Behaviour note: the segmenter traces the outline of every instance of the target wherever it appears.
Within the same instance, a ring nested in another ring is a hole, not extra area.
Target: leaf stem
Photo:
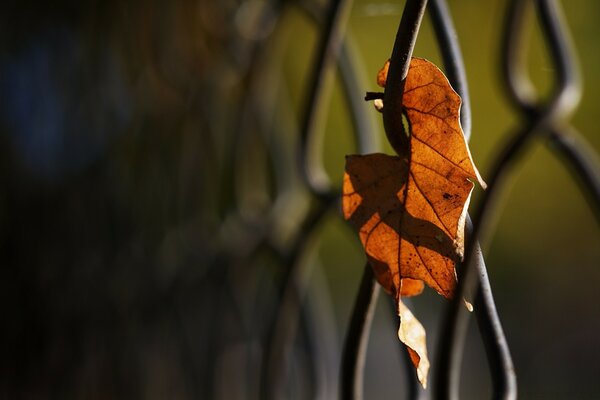
[[[379,99],[383,99],[384,97],[384,93],[382,92],[366,92],[364,100],[367,101],[369,101]]]

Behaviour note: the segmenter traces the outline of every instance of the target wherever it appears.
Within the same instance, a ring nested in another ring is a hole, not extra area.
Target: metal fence
[[[3,252],[9,266],[2,292],[17,305],[5,315],[6,335],[3,361],[0,397],[80,398],[92,388],[79,388],[82,382],[105,382],[89,376],[102,375],[115,386],[95,392],[96,397],[162,398],[146,388],[182,386],[180,391],[168,392],[175,398],[239,399],[332,398],[372,398],[363,385],[369,340],[379,291],[370,266],[365,264],[341,347],[336,334],[336,321],[324,272],[329,266],[314,257],[324,221],[341,220],[340,191],[326,173],[325,137],[336,133],[324,130],[321,117],[338,82],[356,154],[380,151],[375,112],[364,107],[365,84],[362,58],[347,26],[353,0],[173,1],[162,16],[152,5],[113,4],[118,12],[89,8],[89,39],[100,51],[88,62],[114,83],[114,64],[93,64],[104,57],[103,42],[113,40],[101,27],[115,27],[124,38],[118,45],[122,59],[135,52],[129,66],[140,86],[130,102],[144,104],[132,119],[130,137],[105,139],[117,148],[68,184],[42,184],[22,171],[14,178],[2,173],[10,194],[1,200],[19,212],[3,212]],[[502,84],[521,118],[505,147],[495,150],[487,187],[468,220],[465,259],[459,269],[458,293],[443,314],[434,358],[430,393],[433,398],[458,398],[462,359],[469,315],[461,304],[464,293],[476,293],[473,309],[486,352],[494,399],[512,399],[517,397],[517,379],[488,278],[480,240],[493,232],[492,216],[500,211],[496,201],[506,189],[506,179],[519,157],[530,155],[533,141],[545,143],[584,191],[597,220],[600,215],[600,163],[592,148],[568,122],[582,93],[576,58],[558,0],[507,0],[501,46]],[[380,39],[393,45],[392,59],[398,73],[388,83],[404,78],[425,15],[429,15],[445,73],[462,98],[461,121],[467,139],[471,136],[471,105],[463,57],[446,0],[409,0],[398,3],[402,10],[396,37]],[[273,57],[273,49],[304,38],[278,36],[289,12],[294,12],[317,33],[315,58],[293,60],[306,67],[306,86],[283,85],[282,58]],[[556,78],[548,97],[535,92],[522,50],[527,44],[525,29],[536,15]],[[413,399],[425,397],[412,370],[407,367],[396,395]],[[80,40],[69,39],[59,50],[78,61]],[[2,149],[7,171],[19,164],[8,150]],[[155,112],[145,97],[151,94],[168,112]],[[123,93],[112,86],[89,93]],[[299,118],[294,113],[294,100],[302,97]],[[398,345],[389,352],[409,360]],[[173,130],[181,134],[173,139],[162,134]],[[193,43],[188,33],[206,40]],[[153,83],[162,87],[154,92],[147,88]],[[92,78],[95,89],[104,82]],[[174,62],[170,56],[184,54]]]
[[[331,86],[332,74],[339,73],[359,153],[370,153],[377,147],[369,119],[359,105],[363,94],[351,41],[344,31],[352,1],[332,0],[324,4],[307,2],[274,4],[256,20],[256,31],[267,24],[277,24],[277,15],[289,7],[299,7],[317,27],[319,39],[316,59],[310,64],[310,77],[299,127],[290,129],[297,132],[296,148],[286,154],[293,159],[282,160],[283,154],[267,120],[273,106],[264,95],[264,51],[270,39],[268,35],[252,41],[248,66],[243,78],[247,89],[240,103],[235,142],[225,164],[239,170],[236,160],[252,141],[261,140],[266,143],[265,156],[269,161],[277,183],[271,201],[258,220],[244,222],[251,245],[247,246],[244,256],[266,251],[278,260],[277,278],[273,283],[276,292],[264,321],[267,327],[261,348],[265,352],[256,356],[260,361],[259,398],[284,398],[290,395],[290,385],[310,398],[332,398],[337,390],[327,384],[336,380],[336,357],[327,346],[327,333],[318,322],[326,318],[317,305],[323,293],[307,292],[307,276],[310,265],[305,261],[307,246],[321,220],[338,212],[340,189],[331,186],[324,171],[321,149],[324,133],[317,122]],[[468,315],[460,304],[461,294],[477,290],[475,313],[486,350],[493,383],[493,398],[516,399],[517,390],[515,373],[487,277],[484,259],[477,238],[489,229],[489,215],[494,212],[494,200],[503,189],[505,176],[511,169],[517,156],[527,152],[533,140],[544,140],[578,181],[597,212],[600,204],[600,178],[597,158],[567,121],[578,103],[580,87],[575,58],[558,2],[553,0],[525,1],[509,1],[506,12],[502,48],[503,79],[509,95],[522,118],[521,126],[512,133],[510,143],[498,152],[489,176],[489,186],[469,221],[466,256],[460,274],[458,294],[446,312],[438,349],[432,392],[434,398],[457,398],[461,359]],[[468,139],[471,132],[471,116],[467,79],[451,16],[444,0],[409,0],[404,7],[395,42],[392,58],[405,76],[422,19],[426,11],[430,13],[445,70],[451,83],[463,99],[461,122]],[[362,379],[370,327],[379,290],[370,267],[366,265],[347,332],[343,353],[339,393],[342,398],[362,398]],[[529,7],[535,9],[557,73],[553,91],[548,98],[537,96],[528,78],[521,50],[525,43],[524,26],[532,21],[527,13]],[[307,209],[297,222],[289,239],[283,245],[271,234],[280,230],[279,206],[293,197],[297,189],[309,197]],[[304,375],[290,369],[290,356],[300,345],[306,353]],[[420,397],[420,390],[412,377],[404,392],[410,398]],[[231,213],[241,217],[254,211],[232,201]],[[247,265],[230,263],[230,274],[236,274]],[[250,132],[248,121],[265,127],[262,132]],[[301,384],[290,382],[299,377]]]

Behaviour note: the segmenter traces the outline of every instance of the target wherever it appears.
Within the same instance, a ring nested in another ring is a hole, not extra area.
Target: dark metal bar
[[[454,89],[462,99],[460,119],[465,138],[469,141],[471,134],[471,112],[470,99],[464,63],[456,32],[454,27],[448,6],[445,0],[431,0],[428,7],[437,41],[444,63],[446,76]]]
[[[373,134],[376,130],[376,125],[374,121],[373,113],[366,112],[363,98],[364,90],[367,85],[364,78],[365,74],[363,64],[349,31],[342,39],[341,47],[339,57],[335,60],[342,83],[342,88],[344,92],[344,97],[347,102],[352,123],[357,141],[357,149],[360,154],[370,153],[380,150],[380,145],[378,136]],[[311,2],[302,2],[300,5],[314,24],[321,24],[321,16],[317,9],[316,5]]]
[[[354,306],[343,349],[342,360],[340,388],[340,398],[346,400],[358,400],[363,398],[363,373],[371,325],[376,306],[380,288],[374,277],[373,271],[370,265],[366,263],[363,273],[359,289]]]
[[[352,4],[352,0],[332,0],[329,5],[324,23],[321,29],[316,58],[309,81],[310,85],[303,117],[300,138],[299,165],[306,183],[312,194],[319,200],[310,216],[305,220],[306,226],[299,231],[300,235],[292,246],[287,269],[282,282],[282,289],[265,356],[261,388],[261,398],[280,398],[282,382],[286,376],[288,353],[297,323],[297,314],[301,307],[304,290],[304,277],[306,267],[299,262],[306,242],[317,224],[334,203],[335,196],[330,190],[328,181],[320,160],[320,142],[317,129],[318,114],[323,108],[326,98],[329,77],[334,61],[338,58],[348,14]]]
[[[383,114],[385,128],[388,139],[398,154],[406,154],[408,148],[397,133],[402,132],[401,108],[403,89],[403,82],[406,77],[417,35],[427,2],[426,0],[407,0],[392,52],[384,100],[385,104]],[[362,399],[362,389],[364,360],[370,327],[370,322],[375,305],[374,293],[379,289],[374,279],[371,267],[367,264],[364,272],[360,290],[355,305],[344,348],[342,368],[341,387],[340,393],[343,399]]]
[[[493,399],[517,399],[517,380],[507,341],[498,315],[481,248],[478,242],[475,242],[474,257],[475,267],[479,276],[479,283],[474,303],[474,309],[482,339],[485,347],[491,374],[493,389]],[[467,235],[472,231],[472,223],[469,217],[467,223]]]
[[[461,364],[465,338],[467,331],[469,315],[462,301],[466,294],[476,290],[474,308],[491,372],[494,399],[517,399],[517,388],[516,377],[509,348],[497,313],[481,247],[476,239],[471,239],[473,226],[468,216],[466,227],[467,243],[472,243],[473,249],[467,253],[472,257],[472,267],[475,271],[477,277],[471,278],[475,281],[466,289],[464,273],[458,283],[455,297],[450,304],[443,323],[438,348],[438,355],[435,366],[433,393],[435,399],[458,399]],[[465,260],[464,268],[469,260]]]
[[[552,114],[555,121],[568,118],[580,102],[581,94],[581,81],[579,72],[569,33],[565,26],[563,15],[556,0],[537,0],[536,5],[540,19],[540,23],[549,47],[551,57],[557,72],[556,77],[556,85],[555,90],[551,97],[550,106],[553,112]]]
[[[549,146],[559,155],[563,157],[563,159],[572,170],[578,179],[581,191],[586,194],[590,207],[595,213],[596,218],[600,224],[600,157],[592,150],[592,148],[573,128],[565,127],[560,131],[555,128],[551,130]]]
[[[315,195],[323,195],[330,192],[328,178],[322,166],[320,154],[321,142],[318,136],[317,124],[319,113],[323,110],[326,98],[326,88],[331,77],[331,69],[339,55],[344,31],[351,6],[353,0],[331,0],[329,6],[318,46],[316,60],[313,64],[313,68],[309,82],[310,86],[302,119],[301,140],[299,159],[300,167],[307,185]]]
[[[517,44],[523,39],[525,26],[525,19],[528,5],[526,1],[518,0],[511,0],[508,4],[504,20],[504,33],[502,37],[501,48],[501,67],[502,65],[501,78],[504,79],[508,97],[518,108],[526,114],[532,114],[534,109],[536,100],[535,89],[533,85],[526,75],[526,65],[523,59],[522,47]]]
[[[534,86],[526,74],[526,63],[521,59],[520,46],[526,25],[527,1],[513,0],[509,5],[505,25],[502,47],[502,76],[506,81],[509,97],[520,111],[524,112],[528,119],[541,118],[540,112],[555,120],[567,118],[578,104],[581,94],[581,82],[569,34],[565,27],[562,15],[557,2],[553,0],[536,0],[535,4],[540,20],[540,24],[550,52],[551,59],[556,69],[556,85],[552,94],[545,105],[537,100]]]
[[[413,51],[420,26],[427,4],[427,0],[407,0],[396,36],[390,61],[384,98],[383,121],[387,139],[399,156],[407,156],[409,149],[408,140],[406,136],[402,134],[403,130],[402,119],[402,98],[404,86],[404,81],[407,75]]]
[[[517,55],[517,45],[523,25],[525,11],[523,2],[516,1],[511,3],[505,28],[504,55],[504,71],[510,95],[524,113],[528,120],[524,128],[515,135],[501,153],[492,171],[487,192],[485,192],[475,215],[472,235],[467,240],[464,268],[464,277],[459,282],[457,290],[458,294],[452,303],[442,333],[446,346],[441,348],[442,353],[440,357],[442,361],[438,368],[442,371],[455,367],[456,360],[461,356],[457,353],[461,348],[468,320],[460,304],[460,298],[475,287],[477,281],[474,269],[476,242],[491,213],[494,197],[501,187],[503,179],[519,154],[523,151],[535,136],[548,132],[561,119],[565,119],[575,107],[579,97],[579,83],[569,50],[569,44],[565,37],[558,10],[555,2],[539,0],[537,3],[542,27],[551,50],[551,56],[557,68],[557,86],[547,105],[537,104],[532,100],[533,91],[525,88],[532,87],[523,74],[524,68]],[[442,384],[448,384],[449,392],[440,398],[457,398],[456,377],[450,378],[446,376],[440,378]],[[495,393],[495,398],[515,398],[516,393]]]
[[[462,276],[457,285],[455,298],[450,302],[441,333],[441,339],[438,350],[438,358],[436,370],[436,386],[439,391],[435,398],[442,399],[458,399],[459,372],[463,346],[468,324],[468,313],[461,302],[466,293],[473,293],[477,287],[478,281],[476,271],[478,258],[475,253],[477,246],[477,239],[480,235],[481,227],[486,225],[487,219],[493,208],[496,194],[500,189],[507,174],[519,155],[523,152],[530,136],[536,132],[536,126],[530,126],[517,134],[501,154],[488,182],[488,187],[481,200],[480,207],[476,209],[472,234],[466,238],[465,255]],[[496,399],[516,399],[516,393],[506,392],[495,395]]]
[[[468,320],[468,314],[461,302],[466,293],[474,293],[478,283],[476,265],[477,261],[476,244],[483,227],[489,225],[488,220],[495,206],[496,195],[500,190],[508,173],[518,158],[531,142],[530,138],[545,126],[546,119],[528,124],[514,135],[509,143],[501,152],[491,171],[487,190],[483,193],[479,207],[475,210],[471,235],[466,237],[465,255],[462,276],[457,285],[455,298],[451,302],[443,326],[438,352],[439,359],[437,363],[436,373],[436,383],[440,392],[436,398],[445,399],[458,399],[458,381],[459,375],[455,372],[460,366],[460,361]],[[495,397],[505,399],[514,399],[510,392]]]
[[[489,366],[492,371],[493,393],[498,394],[509,392],[516,394],[516,380],[510,354],[497,312],[488,278],[484,260],[479,243],[475,242],[475,258],[476,268],[479,272],[479,287],[475,301],[475,311],[485,345]],[[434,29],[445,66],[445,71],[451,84],[462,98],[461,117],[461,123],[466,139],[469,139],[471,131],[471,112],[466,75],[462,55],[448,7],[444,0],[432,0],[429,7]],[[437,371],[436,376],[448,378],[433,389],[441,392],[452,393],[458,397],[458,383],[460,378],[461,356],[456,356],[451,368],[444,371]],[[456,343],[454,350],[457,355],[462,355],[464,342]],[[467,235],[473,227],[469,216],[467,222]],[[448,388],[449,382],[453,382],[452,388]],[[465,330],[461,335],[466,335],[466,325]]]

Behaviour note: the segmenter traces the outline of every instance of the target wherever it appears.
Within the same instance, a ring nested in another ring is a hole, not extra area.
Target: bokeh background
[[[259,399],[260,368],[282,276],[286,250],[293,243],[314,200],[302,185],[296,161],[300,125],[318,33],[315,23],[298,3],[224,0],[41,2],[27,0],[0,4],[0,296],[0,398]],[[520,399],[590,399],[600,397],[600,228],[572,175],[542,142],[537,142],[518,162],[500,199],[493,228],[483,243],[491,282],[518,376]],[[484,178],[499,151],[522,121],[507,100],[500,75],[500,41],[506,1],[453,0],[449,1],[465,60],[473,113],[471,152]],[[304,254],[309,295],[326,320],[315,320],[335,369],[365,260],[355,236],[333,210],[317,224]],[[599,153],[598,115],[600,100],[600,2],[573,0],[563,4],[584,82],[584,96],[571,122]],[[374,75],[390,53],[404,2],[354,0],[348,25],[363,91],[376,90]],[[395,321],[387,298],[381,296],[369,345],[365,383],[366,398],[401,398],[405,390]],[[338,77],[333,80],[318,129],[323,132],[322,161],[333,185],[340,185],[345,155],[357,152],[346,99]],[[489,398],[489,379],[480,337],[473,321],[466,347],[461,392],[463,398]],[[555,72],[533,17],[527,47],[530,73],[541,94],[550,92]],[[293,350],[285,398],[309,398],[316,395],[306,388],[306,340],[301,334]],[[433,353],[444,300],[428,291],[413,306],[427,328]],[[426,16],[414,54],[441,64],[430,21]],[[382,150],[388,152],[378,114],[365,102]],[[327,375],[327,397],[336,395],[337,375]],[[320,1],[308,8],[321,9]]]

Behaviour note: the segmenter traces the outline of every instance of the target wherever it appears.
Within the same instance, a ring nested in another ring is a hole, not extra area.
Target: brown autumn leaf
[[[405,84],[402,106],[409,123],[409,150],[407,158],[378,154],[347,156],[343,188],[343,215],[358,231],[366,253],[378,281],[388,292],[395,296],[401,321],[399,337],[408,347],[422,384],[425,385],[428,363],[426,357],[424,329],[401,302],[401,297],[420,294],[425,283],[446,298],[452,298],[456,283],[455,265],[462,258],[464,251],[464,226],[470,196],[476,180],[485,187],[473,162],[460,125],[459,116],[461,100],[440,70],[425,59],[412,58]],[[385,86],[388,63],[377,75],[378,84]],[[411,329],[415,332],[422,330],[423,335],[410,333]],[[412,323],[403,326],[409,319]]]

